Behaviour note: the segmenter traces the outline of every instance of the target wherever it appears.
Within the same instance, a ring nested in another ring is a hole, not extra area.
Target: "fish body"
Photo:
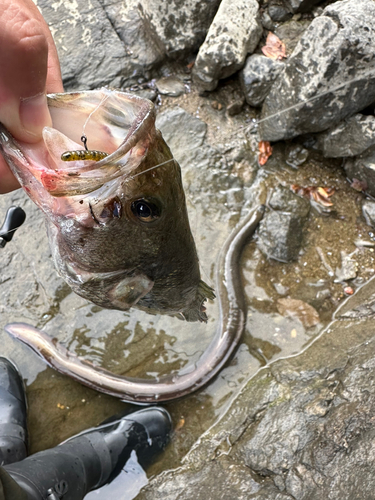
[[[147,311],[179,316],[191,321],[206,321],[203,304],[206,298],[214,298],[212,289],[201,281],[197,254],[188,219],[180,169],[155,125],[155,111],[151,101],[121,92],[103,89],[96,91],[48,95],[53,127],[43,129],[43,141],[35,145],[18,144],[4,127],[0,125],[0,147],[5,158],[27,194],[44,211],[53,260],[59,273],[77,294],[102,307],[123,310],[136,307]],[[84,133],[94,150],[77,154],[80,147],[77,141]],[[68,151],[76,158],[68,162],[60,157]],[[91,152],[108,153],[101,159]]]
[[[155,125],[155,114],[152,102],[127,94],[103,89],[99,91],[49,95],[49,106],[54,126],[43,130],[43,141],[35,145],[18,144],[5,128],[0,125],[0,148],[10,167],[29,196],[44,211],[53,260],[59,273],[77,294],[105,308],[125,310],[133,306],[149,312],[177,315],[190,321],[206,321],[203,303],[207,298],[214,298],[213,290],[200,279],[198,258],[188,219],[180,169]],[[222,368],[237,346],[246,323],[246,305],[239,273],[239,260],[245,241],[253,234],[264,211],[261,207],[253,211],[233,233],[223,247],[217,269],[220,318],[215,335],[210,345],[195,365],[157,380],[133,379],[114,374],[76,356],[44,332],[26,324],[9,324],[5,331],[28,345],[52,367],[90,387],[128,401],[148,403],[178,398],[202,387]],[[101,159],[83,157],[72,161],[63,161],[62,153],[79,151],[78,137],[88,138],[95,151],[106,151],[108,155]]]
[[[217,267],[216,283],[218,292],[220,317],[215,335],[208,347],[194,366],[185,367],[182,373],[166,375],[153,380],[132,378],[115,374],[78,357],[43,331],[23,323],[8,324],[5,329],[10,335],[27,345],[47,362],[49,366],[89,387],[129,402],[144,404],[166,401],[182,397],[202,387],[220,371],[233,353],[239,342],[246,324],[246,304],[240,274],[240,257],[244,246],[249,237],[253,235],[264,212],[264,206],[250,212],[250,213],[233,232],[226,241],[221,251]]]

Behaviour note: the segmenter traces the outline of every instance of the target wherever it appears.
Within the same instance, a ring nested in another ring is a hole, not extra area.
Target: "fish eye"
[[[160,216],[160,210],[158,206],[154,203],[147,200],[142,199],[133,201],[131,205],[131,209],[133,213],[137,218],[143,222],[150,222],[154,220]]]

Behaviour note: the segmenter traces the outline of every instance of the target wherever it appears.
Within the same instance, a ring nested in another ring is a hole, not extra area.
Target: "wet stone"
[[[239,98],[232,102],[227,106],[227,112],[229,116],[235,116],[239,114],[242,110],[245,100],[244,96],[243,98]]]
[[[372,227],[375,228],[375,202],[368,200],[364,200],[362,204],[362,212],[367,224]]]
[[[375,146],[372,146],[363,153],[354,158],[350,158],[345,161],[344,167],[347,175],[351,180],[356,179],[362,183],[365,183],[367,187],[366,190],[370,195],[375,196]]]
[[[367,116],[360,114],[356,114],[336,126],[331,128],[327,131],[318,135],[318,142],[316,147],[322,150],[323,154],[326,158],[349,157],[356,156],[360,154],[370,147],[375,144],[375,116]]]
[[[354,259],[349,255],[348,255],[343,251],[341,251],[341,268],[336,268],[335,273],[336,277],[335,282],[342,282],[356,278],[358,269],[358,265]]]
[[[261,20],[262,26],[266,29],[270,31],[274,31],[275,27],[275,23],[274,22],[270,16],[267,10],[264,10],[261,15]]]
[[[156,34],[160,43],[168,57],[174,58],[178,58],[192,51],[196,51],[203,42],[207,32],[220,4],[220,0],[211,0],[202,2],[201,0],[186,0],[182,2],[179,0],[135,0],[134,4],[142,6],[144,21],[150,24],[152,29]],[[121,6],[126,2],[118,2]]]
[[[130,91],[131,93],[137,95],[137,96],[142,98],[147,99],[153,102],[156,100],[157,96],[157,92],[153,89],[149,89],[145,88],[147,89],[131,90]]]
[[[311,21],[304,19],[296,20],[293,16],[293,18],[285,22],[279,24],[274,30],[274,32],[279,39],[282,40],[286,47],[286,53],[288,57],[291,55],[304,32],[309,26]]]
[[[313,7],[317,4],[322,0],[284,0],[284,3],[290,11],[294,13],[303,12],[310,12]]]
[[[315,18],[303,34],[299,42],[285,64],[285,69],[273,85],[263,104],[259,133],[261,140],[274,141],[292,138],[298,135],[323,131],[338,124],[342,120],[363,109],[375,100],[375,77],[368,72],[375,60],[375,3],[371,0],[345,0],[328,5],[324,10],[322,15]],[[347,75],[355,75],[354,79]]]
[[[375,464],[375,447],[373,420],[375,409],[375,380],[372,374],[375,368],[375,345],[372,313],[357,323],[341,315],[340,319],[333,322],[317,340],[298,356],[280,360],[262,369],[245,383],[241,392],[229,406],[224,416],[204,434],[183,460],[182,466],[152,479],[139,496],[139,500],[152,500],[161,498],[171,500],[189,500],[193,498],[214,500],[218,498],[246,500],[336,500],[351,499],[372,500],[375,487],[375,479],[372,471]],[[344,313],[374,301],[375,285],[373,280],[366,285],[341,308]],[[232,483],[233,495],[228,494]]]
[[[292,13],[291,12],[285,4],[280,0],[273,0],[270,4],[268,8],[269,15],[272,20],[276,22],[282,22],[287,20],[291,18],[292,17]]]
[[[301,198],[293,193],[289,190],[285,188],[280,187],[280,188],[275,189],[270,198],[269,203],[269,207],[274,210],[276,210],[293,213],[300,218],[304,218],[308,216],[310,210],[310,206],[309,202],[305,199]]]
[[[38,0],[38,7],[52,31],[59,57],[65,91],[75,90],[79,88],[92,89],[105,85],[120,87],[126,81],[133,83],[140,68],[138,63],[132,60],[123,43],[119,38],[101,5],[100,0],[93,0],[89,2],[57,2],[53,3],[48,0]]]
[[[259,41],[263,31],[260,21],[259,6],[256,0],[238,0],[234,2],[230,0],[223,0],[210,27],[205,40],[199,50],[193,70],[193,78],[200,91],[211,91],[215,89],[219,80],[230,76],[243,67],[247,53],[253,52]]]
[[[261,251],[271,258],[283,262],[289,262],[297,259],[303,240],[303,229],[310,207],[309,203],[305,200],[295,195],[285,188],[277,188],[269,200],[269,206],[272,210],[266,214],[259,227],[259,237],[257,244]]]
[[[293,168],[297,168],[303,164],[308,159],[309,151],[299,144],[290,144],[286,149],[286,163]]]
[[[161,94],[173,97],[177,97],[185,93],[185,86],[183,82],[178,78],[173,76],[168,76],[170,77],[165,77],[161,78],[155,82],[156,87],[160,94]]]
[[[253,54],[247,58],[245,65],[240,74],[240,82],[248,104],[255,107],[260,106],[270,91],[272,85],[283,68],[285,63],[273,60],[260,54]]]

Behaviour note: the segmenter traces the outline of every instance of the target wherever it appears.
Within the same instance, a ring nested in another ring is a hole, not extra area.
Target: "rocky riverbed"
[[[375,197],[375,72],[375,1],[351,0],[324,3],[311,0],[227,1],[129,0],[54,1],[36,0],[57,42],[66,91],[110,85],[153,99],[157,108],[157,125],[181,165],[190,218],[205,281],[213,286],[216,260],[226,236],[252,205],[265,202],[268,210],[255,239],[245,249],[242,261],[244,285],[249,308],[246,333],[234,357],[214,381],[200,392],[168,405],[176,429],[169,448],[149,472],[150,481],[133,465],[118,479],[123,499],[284,499],[373,499],[375,454],[374,427],[375,388],[373,372],[375,361],[374,333]],[[154,377],[196,361],[214,333],[218,315],[215,302],[208,305],[208,325],[191,325],[171,318],[155,317],[136,311],[105,311],[74,295],[57,275],[52,264],[41,213],[21,191],[0,197],[0,215],[12,204],[23,206],[28,220],[0,254],[0,338],[3,354],[14,358],[27,381],[32,452],[55,445],[64,438],[131,406],[90,390],[50,370],[29,351],[7,338],[2,326],[11,321],[25,321],[46,329],[82,357],[119,373]],[[262,49],[271,30],[285,46],[285,56],[267,57]],[[259,141],[269,141],[272,154],[266,161],[259,160]],[[98,498],[114,496],[103,491]]]

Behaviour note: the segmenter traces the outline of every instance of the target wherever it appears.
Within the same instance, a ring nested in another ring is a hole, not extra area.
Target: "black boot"
[[[125,465],[134,449],[137,454],[138,460],[142,466],[146,466],[158,452],[162,451],[168,441],[171,430],[171,421],[168,412],[162,408],[156,407],[150,407],[136,412],[114,422],[108,423],[82,433],[66,441],[55,448],[37,453],[20,462],[2,468],[27,495],[27,500],[82,500],[88,492],[112,481]]]
[[[0,465],[8,464],[22,460],[27,456],[27,436],[26,415],[27,411],[24,387],[22,379],[16,367],[6,358],[0,357]]]

